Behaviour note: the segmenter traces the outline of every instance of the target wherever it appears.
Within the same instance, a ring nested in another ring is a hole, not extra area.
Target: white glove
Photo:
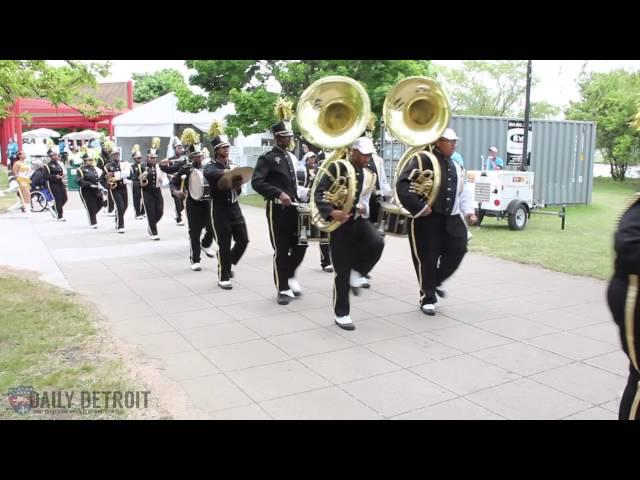
[[[297,193],[298,197],[301,201],[306,202],[308,201],[308,197],[309,189],[305,187],[298,186],[297,189]]]

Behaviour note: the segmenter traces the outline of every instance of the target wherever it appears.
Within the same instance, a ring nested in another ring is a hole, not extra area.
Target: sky
[[[556,106],[564,107],[568,106],[569,102],[579,100],[579,92],[576,81],[583,66],[586,61],[586,71],[606,72],[619,68],[624,68],[630,71],[640,70],[640,61],[635,60],[532,60],[532,73],[539,78],[540,83],[532,89],[531,98],[533,102],[544,100]],[[167,68],[178,69],[187,79],[190,73],[182,60],[111,60],[112,67],[110,76],[101,81],[125,81],[131,79],[132,73],[150,73]],[[434,60],[434,64],[455,67],[460,65],[462,61],[440,60]]]

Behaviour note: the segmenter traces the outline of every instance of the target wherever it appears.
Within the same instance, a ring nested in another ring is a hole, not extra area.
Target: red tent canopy
[[[95,117],[87,118],[74,108],[64,105],[55,106],[45,99],[18,98],[11,109],[11,114],[4,119],[0,120],[0,143],[2,150],[2,162],[7,165],[6,151],[9,140],[17,135],[17,145],[22,146],[22,136],[23,126],[27,126],[25,120],[21,118],[21,114],[28,113],[32,117],[28,129],[44,128],[57,129],[66,128],[83,130],[88,129],[97,130],[103,128],[108,129],[109,136],[113,136],[112,118],[133,108],[133,81],[128,81],[126,85],[127,107],[122,109],[108,108],[103,108],[99,115]]]

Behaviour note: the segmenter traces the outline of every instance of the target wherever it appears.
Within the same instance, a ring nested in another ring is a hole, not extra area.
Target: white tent
[[[201,130],[208,131],[214,119],[223,120],[226,115],[233,112],[233,107],[220,109],[214,113],[204,110],[198,113],[180,112],[177,107],[178,101],[176,95],[172,92],[114,118],[113,123],[116,137],[171,137],[174,133],[174,125],[179,124],[192,124]]]

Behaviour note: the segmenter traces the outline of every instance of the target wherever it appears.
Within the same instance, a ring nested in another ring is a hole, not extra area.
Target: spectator
[[[502,170],[504,167],[504,160],[497,156],[498,152],[498,148],[494,146],[489,148],[487,162],[487,170]]]
[[[464,162],[463,158],[458,152],[454,152],[454,153],[451,157],[451,159],[455,161],[464,169]]]

